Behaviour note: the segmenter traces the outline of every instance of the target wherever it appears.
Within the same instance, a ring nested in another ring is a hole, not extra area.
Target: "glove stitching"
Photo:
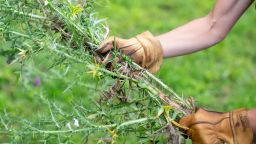
[[[143,49],[147,48],[146,47],[146,45],[149,45],[151,46],[152,45],[150,41],[148,39],[141,37],[143,36],[137,35],[139,36],[136,36],[137,41],[142,45]],[[147,50],[144,50],[145,55],[147,58],[148,55]],[[145,44],[140,40],[142,39],[146,40],[143,42],[147,43]],[[148,46],[148,47],[149,47],[149,46]]]
[[[110,44],[112,43],[108,42],[106,43],[102,46],[101,45],[98,49],[94,50],[97,52],[101,52],[104,51],[106,47]]]
[[[137,43],[132,43],[134,44],[130,44],[125,46],[119,47],[120,50],[126,48],[127,48],[134,45],[139,44]]]
[[[152,65],[152,58],[151,60],[152,56],[148,55],[148,51],[147,47],[151,47],[152,45],[152,44],[148,39],[143,37],[139,35],[138,35],[135,37],[137,40],[141,45],[144,50],[144,55],[143,64],[145,68],[148,68],[148,64],[149,64],[148,58],[150,58],[151,61],[150,62]]]
[[[140,47],[136,49],[127,53],[127,56],[131,56],[132,55],[141,49],[143,47]]]
[[[227,117],[225,117],[218,121],[214,123],[214,122],[200,121],[198,121],[189,125],[188,127],[192,127],[194,125],[201,124],[205,124],[216,125],[220,123],[224,120],[230,118],[229,116]]]
[[[230,117],[230,126],[232,133],[233,139],[233,143],[236,144],[237,144],[237,140],[234,128],[233,114],[233,112],[231,112],[229,113]]]

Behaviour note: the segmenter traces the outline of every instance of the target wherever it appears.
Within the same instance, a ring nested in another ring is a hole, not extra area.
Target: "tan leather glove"
[[[192,139],[193,144],[253,144],[253,132],[251,128],[250,127],[249,121],[247,117],[247,110],[243,109],[239,109],[228,113],[223,113],[213,112],[207,111],[203,109],[198,109],[195,113],[189,116],[185,117],[180,120],[180,124],[185,126],[189,128],[189,129],[184,132],[188,135],[188,137]]]
[[[108,52],[116,46],[116,48],[120,49],[126,55],[131,57],[134,61],[135,62],[142,67],[147,69],[151,72],[154,73],[158,71],[162,62],[163,57],[163,53],[162,48],[160,42],[148,31],[129,39],[122,39],[117,37],[113,37],[113,36],[105,40],[100,46],[99,52],[103,54]]]

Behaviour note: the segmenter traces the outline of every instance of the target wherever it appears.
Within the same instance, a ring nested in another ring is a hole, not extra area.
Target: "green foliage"
[[[100,89],[106,90],[112,85],[111,81],[107,82],[101,79],[96,78],[92,78],[90,71],[84,64],[76,62],[59,55],[54,51],[47,49],[43,49],[40,53],[33,56],[26,60],[26,66],[22,61],[20,70],[20,64],[7,65],[6,63],[17,58],[13,53],[20,52],[14,43],[4,41],[4,36],[0,28],[0,54],[6,56],[0,58],[0,109],[2,113],[0,119],[0,130],[5,130],[3,123],[7,124],[16,122],[26,124],[23,128],[30,126],[38,127],[38,124],[49,122],[46,126],[52,126],[50,130],[58,129],[52,119],[50,109],[64,130],[69,130],[67,124],[74,128],[74,118],[78,120],[81,127],[87,121],[84,121],[85,116],[81,118],[77,110],[92,118],[96,116],[82,109],[88,109],[99,111],[95,102],[99,101]],[[165,61],[158,75],[162,81],[179,93],[195,97],[198,104],[211,109],[221,111],[226,111],[241,107],[254,108],[256,103],[255,94],[255,58],[256,54],[255,47],[256,32],[254,28],[256,17],[255,9],[251,8],[245,14],[223,42],[206,51],[183,57],[169,59]],[[108,2],[104,1],[96,1],[100,4],[97,7],[98,15],[104,18],[108,16],[108,23],[112,34],[128,38],[148,29],[155,34],[161,34],[187,22],[192,19],[206,15],[208,11],[212,8],[214,1],[189,0],[185,1],[147,0],[112,0]],[[89,131],[82,133],[72,133],[61,135],[60,142],[65,142],[66,139],[77,143],[88,139],[88,143],[95,143],[102,139],[110,142],[113,135],[109,130],[104,130],[91,134],[87,137]],[[50,136],[46,134],[40,137],[29,137],[25,140],[18,135],[15,137],[10,137],[0,134],[0,142],[10,142],[11,140],[22,143],[30,141],[43,143],[47,139],[52,143],[56,143],[56,139],[60,135],[56,134]],[[147,139],[143,139],[145,135],[138,138],[138,133],[119,133],[117,137],[117,143],[137,143],[140,139],[142,143],[146,143]],[[162,142],[166,140],[166,135],[162,134],[148,139]],[[19,25],[23,23],[12,23],[14,31],[22,32]],[[138,126],[136,130],[143,132],[146,128],[134,124],[134,127]],[[35,79],[40,78],[41,82],[40,86],[35,86]],[[5,25],[1,19],[5,17],[1,12],[0,27]],[[81,57],[83,58],[85,54],[82,49],[78,49],[77,53],[82,53]],[[69,52],[69,54],[75,54],[69,49],[61,49]],[[126,111],[121,109],[116,109],[120,113]],[[5,0],[0,0],[0,5],[7,1]],[[112,111],[104,110],[113,115]],[[20,16],[12,15],[16,18],[20,18]],[[40,14],[36,11],[33,11],[34,14]],[[23,46],[24,50],[29,47]],[[55,36],[60,37],[61,33]],[[159,106],[159,111],[163,110]],[[40,127],[45,128],[49,129],[49,127]],[[129,108],[134,106],[126,106]],[[32,121],[32,125],[28,123]]]
[[[104,57],[97,54],[98,45],[107,35],[108,30],[102,23],[103,20],[95,19],[94,6],[95,1],[28,1],[7,0],[2,2],[0,11],[1,17],[1,54],[6,57],[8,64],[18,66],[15,70],[18,80],[18,85],[23,88],[18,90],[31,99],[31,113],[26,114],[31,116],[29,118],[19,115],[11,110],[12,106],[2,112],[1,120],[1,136],[0,140],[4,142],[16,142],[20,143],[37,142],[57,142],[62,143],[66,142],[111,143],[120,142],[128,136],[134,135],[142,143],[146,142],[169,141],[176,143],[180,141],[180,134],[177,127],[171,125],[180,126],[174,121],[185,115],[190,114],[193,109],[193,102],[184,98],[179,96],[167,86],[154,76],[134,63],[127,57],[115,49],[110,52],[113,58],[118,57],[122,60],[117,63],[112,63],[112,59],[106,64],[102,64]],[[58,96],[63,100],[59,102],[54,100]],[[17,108],[16,104],[13,108]],[[33,111],[37,108],[37,112]]]

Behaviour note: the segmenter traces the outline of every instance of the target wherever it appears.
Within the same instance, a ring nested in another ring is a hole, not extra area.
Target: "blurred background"
[[[251,108],[255,107],[256,101],[256,49],[256,31],[255,27],[256,17],[256,11],[253,5],[244,15],[229,34],[227,38],[219,44],[207,50],[190,55],[174,58],[166,59],[161,69],[157,74],[160,79],[176,91],[179,95],[190,96],[194,97],[198,105],[211,110],[222,111],[229,111],[236,108],[242,107]],[[169,31],[196,18],[207,15],[213,6],[215,1],[189,0],[184,1],[166,0],[116,0],[102,1],[98,0],[97,10],[99,17],[106,18],[109,26],[111,35],[119,36],[124,38],[128,38],[147,30],[156,35]],[[20,84],[20,78],[18,73],[20,66],[6,64],[6,58],[0,56],[0,112],[8,111],[21,116],[37,117],[37,112],[40,107],[41,100],[35,97],[46,96],[51,100],[57,100],[64,108],[69,109],[69,106],[76,101],[86,104],[90,106],[88,102],[82,100],[82,96],[94,97],[94,92],[86,88],[80,87],[69,90],[68,86],[73,82],[76,73],[70,78],[62,79],[62,76],[52,78],[50,73],[44,75],[42,70],[40,75],[30,75],[30,81],[26,81],[25,84]],[[92,81],[90,76],[81,78],[86,81]],[[33,67],[28,69],[29,73],[33,73]],[[44,62],[39,56],[36,61]],[[26,85],[35,85],[32,87],[26,87]],[[44,85],[44,91],[39,87]],[[47,61],[43,63],[47,66]],[[35,61],[34,65],[37,65]]]

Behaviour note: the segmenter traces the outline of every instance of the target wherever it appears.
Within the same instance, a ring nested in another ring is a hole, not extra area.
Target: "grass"
[[[193,96],[199,105],[213,110],[226,111],[241,107],[251,108],[255,107],[256,100],[255,96],[256,92],[254,88],[256,83],[256,76],[255,60],[256,55],[255,48],[256,31],[254,28],[254,23],[256,19],[256,9],[250,8],[248,12],[244,15],[225,40],[221,43],[208,50],[198,53],[192,55],[169,59],[166,59],[158,75],[162,81],[171,87],[181,95]],[[206,15],[213,5],[213,2],[194,0],[181,1],[149,0],[147,2],[140,0],[114,0],[110,2],[99,2],[98,10],[101,17],[108,17],[108,23],[110,26],[111,34],[128,38],[146,30],[150,30],[155,34],[160,34],[170,30],[192,19]],[[51,77],[48,75],[40,75],[42,78],[42,84],[45,88],[43,92],[39,87],[33,87],[25,91],[26,85],[20,85],[18,72],[20,67],[6,65],[6,58],[0,58],[0,109],[3,113],[6,110],[20,116],[28,117],[32,120],[38,117],[37,112],[40,111],[42,116],[47,109],[41,107],[42,103],[38,97],[47,95],[47,99],[56,101],[68,112],[74,103],[78,102],[89,107],[92,105],[89,101],[85,101],[84,97],[96,97],[95,90],[90,88],[91,85],[77,87],[70,89],[68,86],[73,79],[81,79],[89,83],[95,84],[88,74],[82,77],[77,77],[77,73],[71,73],[65,80],[60,77]],[[37,57],[33,65],[47,66],[49,61],[42,61],[45,57]],[[32,75],[26,83],[32,86],[38,75]],[[125,143],[132,143],[133,136],[130,136],[131,141]],[[82,68],[77,64],[77,69]],[[5,141],[3,140],[0,135],[0,141]],[[99,83],[100,86],[105,83]],[[63,69],[63,73],[67,69]],[[55,71],[50,72],[55,74]]]

